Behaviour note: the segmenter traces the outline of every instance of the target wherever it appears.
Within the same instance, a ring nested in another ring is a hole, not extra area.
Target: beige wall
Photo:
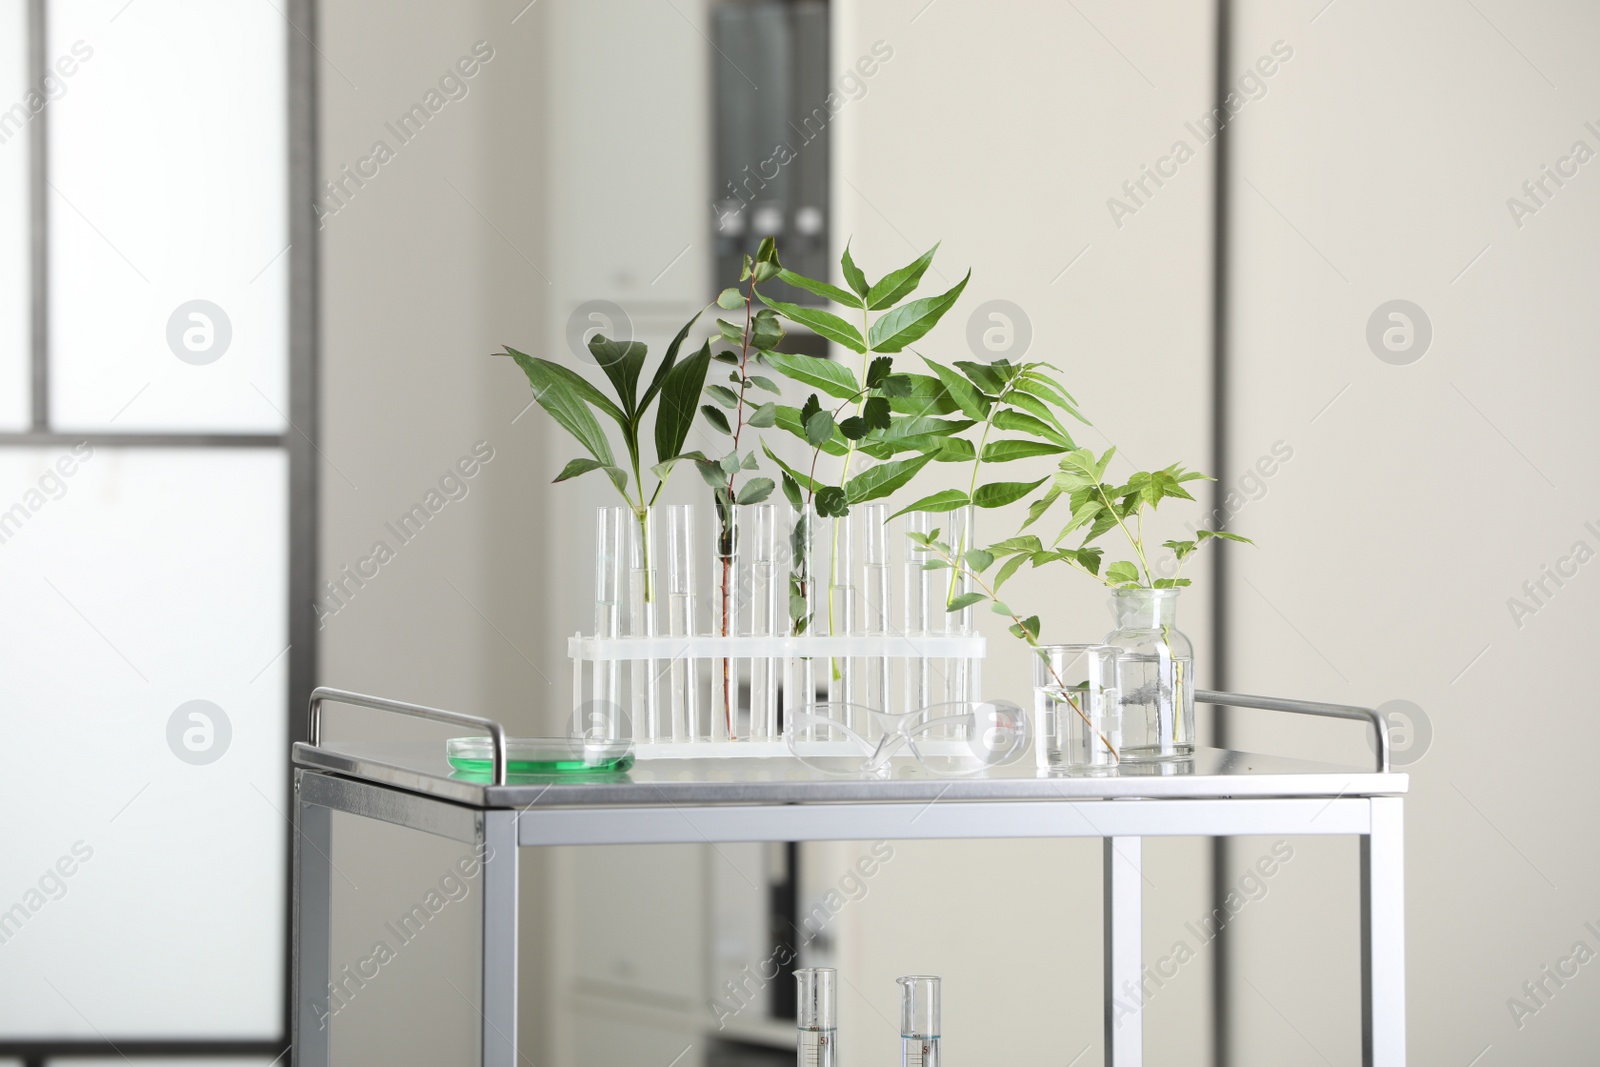
[[[1587,661],[1598,596],[1585,567],[1519,628],[1506,602],[1581,539],[1600,549],[1584,523],[1600,516],[1590,445],[1597,374],[1590,312],[1600,208],[1588,164],[1519,228],[1506,201],[1581,140],[1600,151],[1600,138],[1583,124],[1600,114],[1600,96],[1582,47],[1600,28],[1591,5],[1454,3],[1377,6],[1337,3],[1313,21],[1314,5],[1243,4],[1235,53],[1242,59],[1281,37],[1297,49],[1265,98],[1238,123],[1233,456],[1240,472],[1275,439],[1291,442],[1296,454],[1240,518],[1262,547],[1237,554],[1233,683],[1246,691],[1286,692],[1373,705],[1404,699],[1422,707],[1432,727],[1432,745],[1407,751],[1413,791],[1407,806],[1408,943],[1411,1049],[1417,1063],[1492,1063],[1574,1063],[1592,1060],[1595,994],[1585,969],[1519,1030],[1506,1001],[1583,941],[1600,950],[1584,922],[1596,920],[1594,849],[1594,787],[1550,758],[1593,745],[1593,699],[1565,680]],[[1308,840],[1243,934],[1236,1031],[1251,1038],[1241,1063],[1360,1062],[1353,844]],[[1378,360],[1365,342],[1366,320],[1380,304],[1400,297],[1423,307],[1434,335],[1420,362],[1396,366]],[[1349,763],[1368,756],[1357,729],[1262,723],[1244,730],[1245,745]]]

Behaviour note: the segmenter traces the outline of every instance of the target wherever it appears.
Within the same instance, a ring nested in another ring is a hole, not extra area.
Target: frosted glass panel
[[[0,4],[0,108],[21,101],[23,108],[0,112],[0,430],[23,430],[29,420],[29,357],[31,341],[31,287],[29,279],[30,234],[28,180],[31,109],[27,105],[27,4],[17,2]]]
[[[194,3],[183,0],[74,0],[50,5],[48,54],[74,71],[50,111],[50,313],[53,421],[61,429],[278,431],[286,413],[286,24],[272,3]]]
[[[0,729],[9,759],[0,783],[0,810],[7,813],[0,869],[0,1038],[190,1037],[275,1038],[281,1026],[288,806],[285,782],[287,463],[280,450],[121,450],[80,445],[73,449],[0,449],[0,621]]]

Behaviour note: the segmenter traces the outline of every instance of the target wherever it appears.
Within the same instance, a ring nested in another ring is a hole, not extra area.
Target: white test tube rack
[[[944,599],[926,591],[949,578],[949,570],[920,572],[900,523],[890,523],[886,544],[900,566],[885,566],[880,554],[877,571],[862,582],[868,590],[893,598],[893,604],[873,604],[854,625],[883,632],[759,634],[760,623],[740,617],[738,635],[666,633],[666,625],[642,634],[630,624],[628,634],[574,635],[568,640],[575,730],[593,730],[606,719],[595,715],[597,702],[620,712],[612,721],[617,734],[634,738],[636,759],[765,758],[791,755],[785,736],[800,709],[827,701],[900,714],[931,704],[980,699],[985,639],[971,630],[971,613],[928,612],[924,605]],[[750,685],[735,685],[734,736],[729,733],[715,678],[749,679]],[[854,568],[859,561],[847,561],[845,573],[819,567],[813,559],[813,581],[836,580],[840,584],[859,583]],[[707,566],[695,588],[706,603],[715,595],[716,570]],[[779,730],[762,729],[763,714],[752,703],[775,701]],[[819,587],[813,623],[818,630],[828,626],[826,592]],[[649,693],[631,692],[626,703],[617,687],[620,679],[640,679]],[[857,711],[848,726],[873,733]],[[760,677],[777,686],[778,694],[763,697]],[[781,602],[787,604],[788,572],[784,566]],[[675,718],[674,708],[689,708],[688,722]],[[811,678],[816,692],[805,694],[800,680]],[[883,511],[856,520],[881,523]]]

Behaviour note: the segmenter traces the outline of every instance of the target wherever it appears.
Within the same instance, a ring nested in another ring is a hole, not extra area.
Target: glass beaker
[[[1120,694],[1123,745],[1117,748],[1123,762],[1192,759],[1195,747],[1195,723],[1192,643],[1174,625],[1179,589],[1126,588],[1113,590],[1111,604],[1116,626],[1104,642],[1118,648],[1117,687]]]
[[[1101,773],[1116,767],[1122,743],[1121,709],[1116,686],[1119,649],[1111,645],[1061,644],[1035,647],[1033,672],[1037,768],[1052,773]]]

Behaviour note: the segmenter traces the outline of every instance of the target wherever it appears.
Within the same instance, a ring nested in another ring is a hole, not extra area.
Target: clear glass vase
[[[1120,650],[1110,645],[1058,644],[1034,648],[1035,742],[1038,769],[1050,774],[1105,774],[1116,769],[1123,741],[1120,718],[1121,708],[1116,679]]]
[[[1105,644],[1118,648],[1117,675],[1121,706],[1120,722],[1123,742],[1118,752],[1123,762],[1153,762],[1191,759],[1195,749],[1195,722],[1192,642],[1175,627],[1179,589],[1126,588],[1113,590],[1111,606],[1116,626],[1105,638]]]

